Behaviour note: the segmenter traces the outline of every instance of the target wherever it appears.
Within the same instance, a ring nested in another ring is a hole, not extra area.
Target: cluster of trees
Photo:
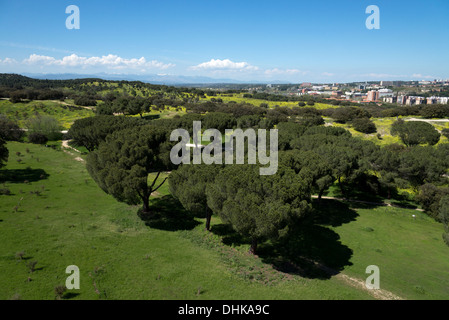
[[[142,117],[144,113],[152,111],[162,111],[169,107],[179,108],[183,103],[183,101],[155,96],[150,97],[146,98],[140,97],[123,96],[119,97],[107,97],[107,100],[104,102],[99,104],[96,109],[96,115],[110,115],[114,114],[133,115],[139,115]]]
[[[28,138],[31,143],[44,144],[48,141],[54,141],[61,140],[63,135],[61,132],[62,128],[61,127],[56,119],[50,116],[46,115],[37,115],[27,121],[26,125],[28,129]]]
[[[417,198],[435,219],[446,222],[444,195],[446,191],[442,186],[447,183],[446,173],[449,167],[449,145],[445,144],[436,147],[390,145],[382,148],[369,141],[355,138],[343,128],[309,125],[299,122],[282,122],[278,123],[279,135],[279,171],[275,176],[260,176],[257,165],[183,165],[176,169],[169,159],[169,153],[174,143],[169,140],[170,131],[182,127],[192,133],[192,123],[196,120],[203,120],[203,130],[210,127],[222,130],[245,125],[258,126],[261,118],[255,115],[244,115],[237,119],[228,113],[209,113],[205,115],[194,114],[168,119],[149,121],[137,118],[102,116],[76,121],[69,134],[80,144],[92,150],[87,159],[87,166],[90,174],[102,189],[119,200],[131,204],[143,204],[142,213],[151,213],[149,198],[165,182],[158,179],[162,171],[172,171],[169,177],[171,192],[187,210],[204,215],[207,229],[211,227],[211,215],[216,214],[243,236],[251,240],[251,251],[256,252],[258,243],[267,239],[277,239],[288,233],[289,227],[300,222],[303,217],[311,212],[311,194],[318,194],[318,202],[327,189],[336,182],[339,186],[341,193],[348,198],[351,189],[366,190],[372,193],[391,196],[398,188],[412,188],[422,195]],[[436,190],[426,192],[429,184]]]

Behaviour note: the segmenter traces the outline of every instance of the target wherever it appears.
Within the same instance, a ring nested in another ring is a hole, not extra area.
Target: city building
[[[379,99],[379,92],[377,91],[372,90],[368,92],[367,99],[366,101],[370,102],[374,101],[378,101]]]

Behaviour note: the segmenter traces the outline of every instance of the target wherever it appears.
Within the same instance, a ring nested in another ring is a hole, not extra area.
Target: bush
[[[38,133],[45,136],[47,140],[54,141],[60,140],[62,138],[61,129],[57,120],[50,116],[43,115],[39,115],[29,120],[27,124],[28,129],[30,133]]]
[[[25,133],[20,128],[15,122],[8,119],[6,115],[4,115],[0,114],[0,137],[5,140],[8,141],[21,141],[21,140]]]
[[[47,143],[48,141],[48,139],[46,135],[37,132],[33,132],[29,134],[28,139],[30,143],[37,144],[42,144],[42,145]]]
[[[449,139],[449,130],[448,128],[444,128],[442,131],[442,135]]]
[[[366,134],[370,134],[378,132],[377,131],[377,129],[375,125],[372,121],[367,118],[361,118],[357,119],[354,119],[352,122],[353,127],[356,131],[361,132]]]

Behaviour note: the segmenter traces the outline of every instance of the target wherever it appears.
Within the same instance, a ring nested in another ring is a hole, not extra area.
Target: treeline
[[[118,89],[130,88],[130,94],[132,97],[137,90],[145,91],[158,92],[175,95],[182,97],[186,94],[198,97],[203,97],[207,94],[211,96],[215,95],[215,91],[198,89],[198,88],[179,87],[151,84],[138,81],[127,81],[105,80],[93,78],[83,79],[59,80],[45,80],[35,79],[15,74],[0,74],[0,97],[9,98],[13,93],[21,96],[25,99],[33,100],[40,98],[28,93],[30,92],[48,92],[53,91],[62,92],[71,98],[81,95],[93,97],[97,100],[102,100],[102,91],[111,91]],[[58,99],[60,98],[51,96],[51,99]]]

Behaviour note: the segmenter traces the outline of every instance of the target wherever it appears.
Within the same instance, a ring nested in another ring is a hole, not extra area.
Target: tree
[[[444,128],[442,131],[442,135],[445,136],[448,140],[449,138],[449,130],[448,128]]]
[[[379,194],[381,186],[386,187],[387,191],[387,196],[389,200],[391,197],[391,193],[397,184],[399,180],[399,174],[398,170],[400,166],[400,153],[404,151],[405,147],[403,145],[394,144],[383,147],[379,151],[377,157],[374,162],[374,168],[378,174],[379,188]]]
[[[444,227],[443,239],[445,243],[449,246],[449,195],[445,195],[447,196],[442,197],[439,203],[439,220],[443,223]]]
[[[438,143],[440,139],[440,134],[434,127],[434,126],[426,122],[420,121],[404,121],[401,119],[392,124],[391,130],[391,134],[394,136],[399,136],[403,143],[407,146],[412,146],[421,144],[425,144],[434,145]]]
[[[352,122],[353,128],[357,131],[367,134],[377,133],[377,129],[374,123],[375,122],[373,122],[367,118],[357,118],[359,119],[354,119]]]
[[[436,118],[445,118],[449,116],[449,105],[435,104],[433,105],[425,105],[420,111],[420,115],[424,117],[429,119]]]
[[[6,141],[4,140],[0,137],[0,168],[4,167],[5,166],[7,161],[8,161],[9,152],[6,146]]]
[[[278,140],[279,150],[287,150],[292,149],[292,142],[297,138],[301,137],[308,128],[298,123],[292,122],[282,122],[277,125],[278,133]]]
[[[172,172],[169,177],[169,181],[170,191],[173,196],[179,200],[185,209],[194,213],[205,214],[206,220],[206,230],[210,230],[212,211],[207,204],[206,190],[214,181],[221,167],[214,165],[208,165],[203,164],[199,165],[182,165],[177,170]]]
[[[345,124],[343,123],[349,122],[357,118],[368,118],[368,120],[371,116],[368,111],[365,110],[357,107],[342,107],[344,108],[339,108],[334,110],[332,115],[331,116],[336,122]]]
[[[170,161],[170,150],[173,144],[169,142],[169,134],[166,130],[149,126],[138,126],[133,128],[117,131],[107,137],[106,141],[99,146],[98,150],[90,153],[87,158],[87,168],[90,174],[97,183],[106,193],[110,194],[119,201],[134,205],[143,203],[142,213],[150,213],[149,199],[152,193],[156,191],[164,184],[165,180],[159,183],[158,179],[162,171],[171,169],[173,167]],[[149,181],[149,175],[156,172],[156,177]]]
[[[135,118],[128,118],[121,116],[111,116],[103,115],[76,120],[68,132],[68,136],[72,138],[75,144],[79,146],[84,146],[87,150],[92,151],[98,148],[101,142],[105,141],[107,136],[116,131],[134,127],[146,124],[146,121]]]
[[[237,119],[237,128],[245,129],[252,128],[257,128],[261,120],[261,117],[258,115],[245,115]]]
[[[6,115],[4,115],[0,114],[0,138],[1,138],[7,141],[21,141],[25,133],[15,122],[8,119]]]
[[[443,181],[443,175],[446,174],[447,167],[444,159],[441,159],[438,155],[438,151],[429,146],[424,147],[418,146],[409,148],[400,154],[400,165],[398,170],[401,177],[409,182],[412,187],[416,189],[420,186],[426,183],[439,183]]]
[[[356,180],[372,168],[372,163],[374,160],[377,148],[372,142],[354,138],[350,134],[349,132],[341,128],[325,127],[313,127],[305,131],[301,137],[296,139],[291,142],[292,147],[302,152],[309,151],[313,151],[323,159],[332,169],[332,174],[335,180],[339,182],[340,189],[343,196],[347,196],[343,183],[349,183]]]
[[[35,144],[39,144],[43,145],[47,143],[48,141],[48,140],[47,136],[38,132],[31,132],[28,136],[28,138],[29,142]]]
[[[306,127],[310,127],[324,125],[325,123],[325,121],[323,117],[316,115],[308,115],[303,117],[299,120],[299,122],[300,124]]]
[[[223,133],[224,133],[226,129],[233,129],[236,124],[236,120],[234,116],[230,114],[218,112],[210,112],[212,113],[207,113],[204,117],[202,127],[206,129],[207,129],[211,128],[216,129]]]
[[[299,177],[291,168],[281,167],[276,175],[262,177],[259,173],[259,167],[255,165],[229,165],[220,171],[212,185],[206,191],[208,204],[212,211],[220,216],[223,222],[230,224],[235,231],[242,235],[251,239],[251,245],[250,252],[254,255],[257,251],[257,244],[264,239],[277,239],[287,234],[290,226],[294,224],[310,210],[310,186],[311,182],[309,177]]]
[[[56,141],[62,139],[61,127],[56,119],[50,116],[44,115],[39,115],[27,121],[28,133],[38,133],[47,137],[48,140],[52,141]]]
[[[281,165],[293,169],[298,176],[302,176],[306,175],[311,178],[311,185],[313,193],[318,193],[318,202],[319,204],[324,193],[335,181],[330,163],[323,157],[312,151],[288,150],[279,154]]]

